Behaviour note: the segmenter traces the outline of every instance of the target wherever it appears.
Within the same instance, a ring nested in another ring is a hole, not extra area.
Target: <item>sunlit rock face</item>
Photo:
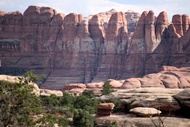
[[[23,14],[17,11],[9,13],[0,10],[0,61],[1,65],[0,72],[10,74],[20,74],[27,70],[34,69],[39,73],[45,73],[47,77],[46,82],[42,85],[44,88],[63,89],[62,85],[70,83],[81,83],[100,82],[111,78],[114,79],[126,79],[132,77],[139,77],[149,73],[156,72],[164,65],[171,65],[179,67],[189,66],[189,57],[188,57],[190,37],[189,22],[189,16],[186,14],[181,15],[177,14],[173,16],[171,24],[168,19],[167,12],[161,12],[157,17],[153,11],[144,11],[141,15],[133,11],[119,12],[113,9],[106,12],[102,12],[86,17],[80,14],[72,13],[65,15],[62,13],[58,13],[55,9],[48,7],[29,6]]]

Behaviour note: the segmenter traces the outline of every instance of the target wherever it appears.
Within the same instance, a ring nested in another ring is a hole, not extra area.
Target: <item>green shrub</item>
[[[74,108],[79,109],[83,109],[90,112],[90,113],[94,113],[98,110],[97,109],[99,102],[97,99],[89,99],[88,97],[81,95],[79,96],[77,96],[75,101],[74,104]]]
[[[77,127],[94,127],[94,122],[95,120],[93,116],[89,114],[90,113],[81,109],[79,109],[77,113],[76,111],[73,118],[73,125]]]
[[[40,114],[42,111],[42,107],[40,101],[40,100],[33,92],[33,86],[28,84],[34,80],[36,81],[35,76],[30,72],[30,73],[25,75],[24,77],[18,79],[21,81],[13,83],[5,81],[0,81],[0,126],[5,126],[3,127],[12,126],[34,126],[35,124],[35,122],[32,117],[34,115]],[[29,76],[33,75],[32,76],[32,77]]]
[[[94,93],[93,90],[84,90],[82,94],[84,96],[89,98],[93,98],[94,97]]]
[[[112,87],[113,86],[111,86],[109,81],[105,82],[103,86],[102,95],[107,95],[114,91]]]
[[[69,125],[68,120],[69,119],[63,118],[59,118],[59,119],[58,123],[59,127],[67,127]]]
[[[70,94],[66,92],[64,92],[63,95],[63,97],[61,97],[60,104],[63,105],[73,105],[75,100],[75,97]]]
[[[57,96],[53,94],[49,96],[45,96],[41,97],[40,96],[41,102],[44,106],[56,107],[54,106],[60,106],[60,98],[62,97],[57,97]]]
[[[64,114],[67,118],[69,118],[73,117],[74,113],[74,109],[73,106],[68,106],[70,107],[64,106],[62,107],[52,107],[50,112],[53,114],[60,113]]]

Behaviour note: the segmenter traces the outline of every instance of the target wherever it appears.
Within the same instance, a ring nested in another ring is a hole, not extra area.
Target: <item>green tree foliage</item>
[[[91,115],[90,115],[88,111],[86,111],[79,109],[79,110],[75,112],[73,119],[73,125],[76,127],[94,127],[94,117]]]
[[[89,98],[93,98],[94,97],[94,93],[93,90],[84,90],[82,94],[84,96],[85,96]]]
[[[67,127],[68,125],[68,120],[65,118],[57,118],[55,115],[51,114],[47,114],[45,115],[36,122],[40,124],[40,127],[54,127],[55,124],[58,123],[59,127]]]
[[[47,96],[43,97],[44,96],[40,97],[41,99],[42,104],[45,106],[55,107],[56,106],[60,106],[60,99],[62,98],[57,96],[53,94],[52,95],[45,97]]]
[[[103,86],[102,95],[107,95],[114,91],[112,87],[113,86],[111,86],[109,81],[105,82]]]
[[[63,96],[61,99],[61,103],[60,101],[61,105],[65,105],[70,106],[74,104],[75,98],[74,96],[66,92],[65,93],[64,91]]]
[[[21,77],[19,78],[21,82],[25,82],[23,83],[28,84],[31,82],[36,82],[34,83],[39,82],[43,80],[45,76],[43,75],[41,75],[37,76],[34,72],[34,70],[29,70],[31,71],[26,72],[23,77]]]
[[[59,118],[58,123],[59,127],[67,127],[69,125],[68,120],[69,119],[63,118]]]
[[[46,96],[41,96],[40,99],[41,97],[41,102],[44,107],[46,107],[47,111],[51,113],[59,113],[63,114],[68,117],[70,118],[73,117],[74,113],[74,109],[73,105],[75,100],[75,97],[70,94],[66,92],[64,94],[63,92],[63,97],[59,97],[54,95]]]
[[[54,125],[57,121],[56,122],[57,119],[55,115],[51,114],[46,114],[48,115],[45,115],[36,122],[38,123],[42,126],[40,127],[53,127]]]
[[[113,108],[113,112],[115,112],[119,111],[121,107],[121,103],[120,100],[116,99],[112,99],[105,101],[108,103],[114,103],[115,105],[114,110]]]
[[[41,113],[42,109],[40,101],[38,97],[33,93],[32,94],[33,89],[32,85],[28,85],[27,81],[16,83],[12,83],[5,81],[0,81],[0,125],[1,126],[7,127],[8,126],[34,126],[35,122],[31,117],[33,115]]]
[[[34,120],[33,116],[44,113],[42,109],[42,104],[50,107],[57,106],[61,104],[61,97],[58,97],[54,95],[49,96],[51,97],[43,98],[37,97],[33,92],[33,85],[31,85],[31,82],[38,82],[42,80],[43,76],[36,76],[33,72],[35,71],[28,71],[24,76],[19,78],[20,81],[18,82],[13,83],[5,81],[0,81],[0,126],[3,127],[11,127],[9,126],[17,127],[21,126],[22,127],[32,127],[36,126],[36,124],[40,125],[42,127],[53,127],[56,122],[60,127],[64,127],[68,126],[68,120],[65,118],[59,118],[52,114],[46,114],[42,117]]]
[[[78,120],[82,120],[73,122],[77,127],[81,126],[83,127],[88,126],[86,127],[91,127],[91,124],[94,124],[94,119],[91,118],[92,115],[91,114],[96,112],[99,102],[97,99],[90,98],[86,96],[81,95],[79,96],[72,96],[71,94],[67,93],[63,93],[63,97],[59,97],[52,95],[48,97],[41,97],[42,103],[44,106],[48,107],[48,113],[55,114],[57,113],[62,114],[67,117],[73,117],[73,119]],[[42,122],[45,121],[49,121],[50,116],[46,116],[44,119],[43,117],[41,123],[51,127],[52,123],[60,123],[60,121],[57,121],[55,118],[54,122],[48,123]],[[85,112],[83,113],[81,115],[81,112]],[[54,117],[51,116],[53,120]],[[78,125],[81,123],[82,123],[82,125]],[[64,121],[63,119],[62,123]]]
[[[85,96],[81,95],[77,97],[76,98],[76,99],[74,103],[74,108],[78,109],[82,109],[86,111],[89,111],[90,113],[94,113],[98,110],[97,109],[99,102],[97,99],[91,99]]]

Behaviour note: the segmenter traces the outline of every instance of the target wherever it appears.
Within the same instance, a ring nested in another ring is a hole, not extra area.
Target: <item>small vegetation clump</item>
[[[41,82],[43,78],[43,75],[37,76],[32,71],[28,71],[22,78],[19,78],[19,82],[12,83],[5,81],[0,81],[0,126],[5,127],[14,126],[27,127],[25,126],[34,127],[52,127],[57,124],[61,127],[73,126],[80,127],[92,127],[96,126],[95,123],[95,119],[93,114],[95,114],[100,101],[96,99],[93,90],[85,90],[82,94],[78,96],[74,96],[70,93],[64,92],[62,97],[54,95],[48,96],[39,96],[41,97],[36,96],[32,89],[34,89],[33,85],[29,85],[33,82]],[[109,82],[105,82],[102,94],[104,95],[108,94],[113,91]],[[112,100],[116,105],[119,104],[116,100]]]
[[[112,87],[113,86],[111,86],[109,81],[105,82],[103,86],[102,95],[107,95],[114,91]]]

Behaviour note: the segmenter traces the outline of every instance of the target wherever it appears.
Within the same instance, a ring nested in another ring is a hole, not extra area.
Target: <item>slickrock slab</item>
[[[182,91],[184,90],[182,89],[175,89],[157,88],[136,88],[138,89],[120,90],[115,91],[117,92],[112,92],[112,93],[108,95],[104,95],[100,97],[96,97],[99,99],[103,101],[106,100],[115,99],[120,100],[122,104],[127,106],[131,108],[140,107],[149,107],[158,109],[162,111],[177,111],[180,109],[180,105],[179,104],[173,96],[176,95]]]
[[[57,96],[63,96],[63,92],[58,90],[52,90],[44,89],[40,89],[40,95],[43,96],[49,96],[53,94]]]
[[[161,111],[154,108],[140,107],[135,107],[137,108],[130,109],[130,111],[128,112],[134,113],[138,116],[148,117],[151,116],[158,115],[162,112]]]
[[[125,114],[126,115],[117,115],[111,114],[113,115],[109,116],[96,117],[96,123],[101,126],[106,125],[110,125],[112,123],[116,123],[117,127],[155,127],[155,123],[158,127],[160,124],[161,126],[160,119],[164,119],[163,124],[164,122],[164,127],[188,127],[190,126],[190,122],[189,119],[185,118],[175,117],[158,117],[156,116],[151,118],[147,117],[130,117]]]

